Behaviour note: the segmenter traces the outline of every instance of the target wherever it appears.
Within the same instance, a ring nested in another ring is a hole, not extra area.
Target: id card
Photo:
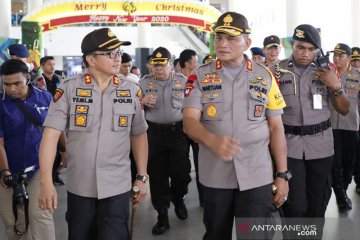
[[[322,109],[322,95],[318,93],[317,93],[313,95],[313,109]]]

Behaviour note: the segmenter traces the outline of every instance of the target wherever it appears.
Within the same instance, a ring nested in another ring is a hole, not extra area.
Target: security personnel
[[[279,55],[281,51],[281,49],[280,40],[278,36],[274,35],[267,36],[269,37],[264,38],[263,45],[263,51],[265,55],[265,59],[263,63],[266,66],[270,68],[272,68],[276,63],[280,62]]]
[[[186,79],[183,74],[171,72],[171,56],[169,51],[165,47],[160,47],[154,50],[150,63],[152,67],[152,74],[144,76],[144,78],[140,80],[139,84],[143,94],[143,102],[145,109],[145,116],[149,126],[148,132],[149,144],[149,152],[148,171],[151,179],[150,186],[151,198],[153,206],[158,213],[158,220],[151,231],[155,235],[163,234],[169,227],[168,210],[171,201],[174,203],[176,216],[183,221],[189,216],[184,202],[184,198],[188,191],[188,185],[191,180],[190,173],[190,161],[188,157],[187,138],[183,132],[182,115],[181,111],[184,98],[184,90]]]
[[[338,206],[340,210],[349,210],[353,207],[350,198],[348,198],[346,191],[351,182],[354,169],[354,165],[359,138],[358,134],[359,128],[359,99],[360,75],[358,71],[350,65],[351,57],[351,48],[347,45],[339,42],[336,46],[333,52],[333,61],[340,77],[343,88],[348,97],[350,105],[349,112],[345,117],[340,114],[330,105],[330,114],[331,125],[333,129],[334,143],[334,155],[332,167],[332,185],[336,198]]]
[[[24,62],[18,59],[10,59],[3,63],[1,67],[1,75],[4,82],[4,93],[0,95],[0,189],[0,215],[4,223],[6,234],[9,240],[29,239],[50,240],[55,240],[55,231],[53,217],[51,213],[38,207],[37,200],[40,190],[39,163],[39,157],[38,155],[41,137],[41,126],[46,117],[51,100],[51,94],[44,90],[39,89],[29,84],[28,73],[28,67]],[[26,175],[28,183],[26,189],[28,194],[29,200],[27,201],[21,197],[24,205],[20,206],[13,202],[13,186],[6,185],[5,178],[17,174],[21,174],[24,169],[33,167],[33,171],[27,172]],[[24,232],[26,224],[26,216],[28,221],[29,230],[23,236],[15,231],[20,231]],[[17,219],[14,218],[13,207],[16,207],[18,215]]]
[[[283,208],[285,217],[293,217],[324,218],[327,204],[331,194],[331,165],[333,153],[333,137],[330,122],[329,100],[331,100],[336,111],[344,115],[348,112],[349,104],[340,81],[335,73],[327,69],[318,67],[314,61],[317,53],[321,48],[321,40],[318,31],[311,25],[304,24],[296,27],[294,31],[292,46],[293,53],[291,57],[280,62],[281,73],[280,78],[280,90],[287,105],[282,116],[284,124],[288,150],[288,167],[294,176],[290,184],[289,200],[285,203]],[[322,237],[322,221],[321,219],[317,237]]]
[[[206,55],[202,61],[202,64],[204,64],[214,61],[215,59],[211,54],[207,54],[209,55]]]
[[[254,62],[263,63],[263,62],[265,59],[265,55],[262,49],[258,47],[253,47],[250,49],[252,56],[252,61]]]
[[[251,43],[249,36],[251,32],[246,19],[243,15],[235,12],[227,12],[220,16],[215,26],[215,49],[217,60],[201,66],[194,71],[188,78],[185,89],[186,95],[183,108],[185,133],[199,143],[199,174],[204,196],[204,221],[206,232],[203,239],[216,239],[231,240],[234,217],[243,218],[269,219],[270,213],[286,201],[288,186],[287,180],[291,177],[286,165],[286,145],[283,127],[281,119],[282,109],[285,105],[274,78],[270,71],[263,66],[250,60],[244,53],[249,47]],[[269,150],[269,142],[276,164],[277,176],[274,181],[273,177],[272,162]],[[273,197],[271,190],[273,181],[278,190]],[[263,239],[272,239],[272,233],[264,233]],[[241,239],[241,232],[236,236]]]
[[[360,48],[358,47],[354,47],[350,50],[352,50],[351,57],[351,66],[358,70],[359,72],[360,70]]]
[[[91,32],[84,37],[81,48],[87,69],[81,74],[65,80],[56,91],[49,109],[49,113],[44,123],[45,129],[40,147],[41,183],[41,193],[39,197],[39,206],[52,212],[57,206],[57,194],[52,182],[52,166],[56,148],[55,143],[62,131],[68,130],[68,140],[67,149],[69,157],[68,166],[68,181],[67,185],[68,195],[66,219],[68,223],[69,240],[100,240],[129,239],[128,221],[129,215],[129,203],[131,183],[129,152],[131,143],[137,167],[137,176],[133,184],[139,188],[140,192],[133,197],[135,206],[143,200],[146,193],[146,183],[148,179],[146,172],[147,164],[147,139],[146,134],[147,126],[139,100],[140,92],[138,86],[131,82],[121,80],[118,74],[121,62],[121,45],[131,45],[126,41],[120,41],[109,28],[101,28]]]

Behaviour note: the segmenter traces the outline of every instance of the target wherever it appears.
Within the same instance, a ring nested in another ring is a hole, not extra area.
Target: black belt
[[[291,134],[303,136],[306,135],[313,135],[321,132],[326,130],[327,129],[331,126],[331,123],[329,119],[325,121],[318,124],[305,126],[295,126],[285,125],[284,123],[285,133],[286,134]]]
[[[149,121],[147,121],[148,125],[149,125],[149,129],[151,129],[157,131],[173,131],[182,130],[183,128],[183,126],[182,121],[170,123],[168,124],[164,124],[156,123]]]

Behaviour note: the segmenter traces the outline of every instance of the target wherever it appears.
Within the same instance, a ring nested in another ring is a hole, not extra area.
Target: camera
[[[320,49],[318,49],[317,54],[316,61],[318,65],[322,68],[326,68],[326,69],[330,70],[329,63],[330,65],[330,61],[329,58],[330,52],[327,52],[325,56],[323,52],[323,51],[320,47]]]
[[[26,173],[33,171],[34,171],[35,167],[36,166],[31,166],[19,172],[8,176],[4,176],[3,179],[4,184],[8,186],[13,188],[13,202],[17,205],[23,205],[29,198],[28,193],[26,188],[27,182],[27,177]]]

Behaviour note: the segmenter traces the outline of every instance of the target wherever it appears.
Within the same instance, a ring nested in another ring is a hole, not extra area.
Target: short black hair
[[[23,73],[26,77],[27,75],[29,70],[26,64],[22,61],[18,59],[9,59],[2,64],[0,70],[0,74],[5,76],[14,74],[19,73]]]
[[[176,58],[173,63],[174,69],[176,66],[178,62],[179,64],[179,58]]]
[[[152,54],[148,55],[146,59],[147,63],[151,63],[150,62],[152,58]]]
[[[185,68],[185,62],[186,62],[192,59],[192,57],[197,55],[195,51],[191,49],[187,49],[183,50],[180,54],[179,59],[180,66],[181,68]]]
[[[120,62],[125,63],[132,62],[132,59],[130,55],[124,52],[123,51],[122,57],[122,61]]]
[[[132,66],[131,69],[131,70],[135,69],[139,69],[140,68],[136,66]]]
[[[40,64],[42,65],[46,63],[46,61],[50,60],[54,60],[54,57],[52,56],[45,56],[40,59]]]

